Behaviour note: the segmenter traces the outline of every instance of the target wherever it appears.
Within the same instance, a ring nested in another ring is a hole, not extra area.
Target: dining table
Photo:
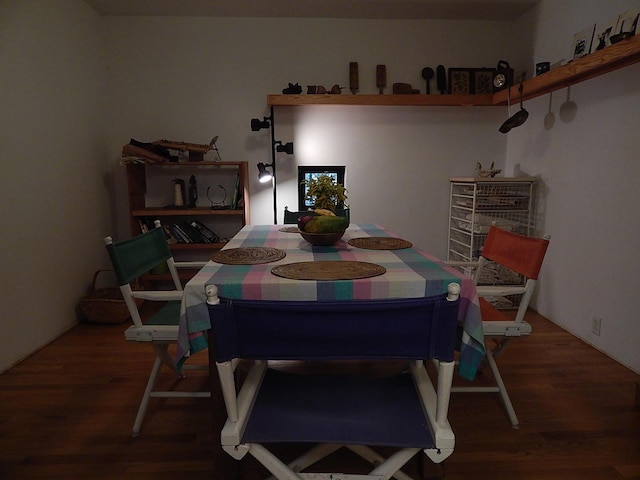
[[[220,299],[323,302],[419,298],[445,294],[450,283],[460,284],[458,319],[460,338],[457,373],[465,379],[473,380],[484,354],[484,341],[478,296],[473,279],[383,227],[375,224],[350,224],[341,239],[332,245],[322,246],[312,245],[303,238],[295,225],[246,225],[186,283],[182,299],[177,350],[178,365],[182,365],[189,356],[208,348],[207,332],[212,328],[205,290],[209,285],[216,285]],[[317,276],[312,272],[324,271],[323,275]],[[336,275],[331,269],[338,269]]]

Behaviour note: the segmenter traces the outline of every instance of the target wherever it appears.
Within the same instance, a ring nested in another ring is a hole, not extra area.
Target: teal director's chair
[[[160,223],[157,219],[152,230],[129,239],[113,243],[112,237],[105,237],[104,241],[115,272],[121,292],[130,314],[133,323],[125,332],[126,340],[146,343],[150,344],[155,354],[155,358],[133,427],[133,436],[139,435],[150,397],[172,398],[181,397],[210,397],[210,392],[162,391],[154,389],[158,375],[163,364],[176,373],[179,377],[184,377],[169,351],[169,345],[177,343],[181,301],[183,290],[178,273],[177,268],[197,268],[203,266],[204,262],[175,262],[173,258]],[[153,269],[165,266],[169,270],[173,284],[173,290],[133,290],[131,285],[137,278]],[[134,299],[143,299],[148,301],[165,302],[165,305],[144,323]],[[184,365],[182,369],[206,369],[207,365],[199,366]]]

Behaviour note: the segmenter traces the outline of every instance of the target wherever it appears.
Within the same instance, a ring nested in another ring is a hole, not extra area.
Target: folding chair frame
[[[154,324],[152,317],[146,324],[142,320],[135,298],[151,301],[172,302],[181,302],[183,291],[177,268],[198,268],[203,266],[205,262],[175,262],[167,245],[165,235],[160,223],[157,219],[153,230],[133,238],[114,243],[112,237],[105,237],[104,241],[120,285],[120,289],[133,323],[124,333],[126,340],[149,343],[154,351],[155,357],[137,413],[132,430],[134,436],[139,435],[150,398],[181,398],[188,397],[199,398],[210,397],[210,392],[195,392],[155,390],[155,385],[162,366],[166,366],[180,377],[185,377],[168,351],[168,345],[177,343],[179,318],[170,324]],[[130,285],[134,279],[165,262],[174,284],[174,290],[149,291],[133,290]],[[207,365],[184,365],[182,369],[208,369]],[[137,254],[138,250],[145,253]]]
[[[359,444],[347,444],[321,443],[288,464],[283,462],[260,443],[243,443],[243,436],[269,367],[268,359],[255,360],[238,391],[236,385],[237,369],[241,358],[236,357],[221,361],[215,361],[228,418],[221,433],[222,448],[237,461],[250,454],[269,470],[279,480],[323,479],[344,480],[358,479],[383,480],[394,478],[401,480],[412,480],[399,469],[422,449],[414,447],[402,448],[386,459],[367,445]],[[455,364],[452,357],[451,361],[437,361],[437,391],[433,386],[422,359],[410,361],[410,372],[434,441],[434,447],[424,449],[424,453],[435,463],[442,462],[452,454],[455,446],[455,437],[447,419],[451,385]],[[300,473],[303,470],[341,447],[345,447],[373,464],[374,468],[366,475],[348,475],[332,473]],[[210,284],[206,289],[209,305],[219,305],[216,287]],[[448,298],[451,302],[458,299],[459,285],[453,284]]]
[[[475,267],[474,279],[479,297],[521,295],[519,306],[514,320],[492,319],[503,317],[502,313],[481,298],[483,318],[483,331],[486,339],[496,340],[496,346],[492,348],[486,347],[485,355],[495,381],[495,386],[475,387],[453,387],[451,392],[480,393],[496,392],[500,395],[513,428],[518,428],[519,421],[495,359],[511,339],[529,335],[532,330],[531,325],[524,320],[525,315],[536,286],[537,280],[551,236],[546,235],[542,238],[527,237],[491,226],[480,257],[477,262],[446,262],[450,265],[458,267]],[[525,277],[524,285],[502,285],[492,286],[478,285],[484,269],[491,260]]]

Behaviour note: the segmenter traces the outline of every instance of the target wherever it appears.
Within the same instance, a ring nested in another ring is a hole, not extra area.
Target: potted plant
[[[341,184],[337,183],[333,177],[328,175],[318,175],[303,182],[306,186],[305,200],[313,202],[315,209],[325,209],[334,212],[336,215],[349,217],[349,211],[348,207],[345,203],[347,198],[347,189]]]

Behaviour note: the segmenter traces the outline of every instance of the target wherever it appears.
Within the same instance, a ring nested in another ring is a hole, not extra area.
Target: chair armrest
[[[179,262],[174,262],[176,268],[201,268],[205,266],[207,262],[205,261],[181,261]]]
[[[521,294],[525,293],[526,290],[524,286],[506,286],[508,285],[500,286],[481,286],[483,285],[477,287],[477,292],[478,296],[484,297],[491,296],[499,296]]]
[[[146,291],[142,290],[140,291],[136,290],[131,293],[131,297],[138,298],[153,301],[173,301],[182,299],[183,292],[175,290],[167,291]]]

